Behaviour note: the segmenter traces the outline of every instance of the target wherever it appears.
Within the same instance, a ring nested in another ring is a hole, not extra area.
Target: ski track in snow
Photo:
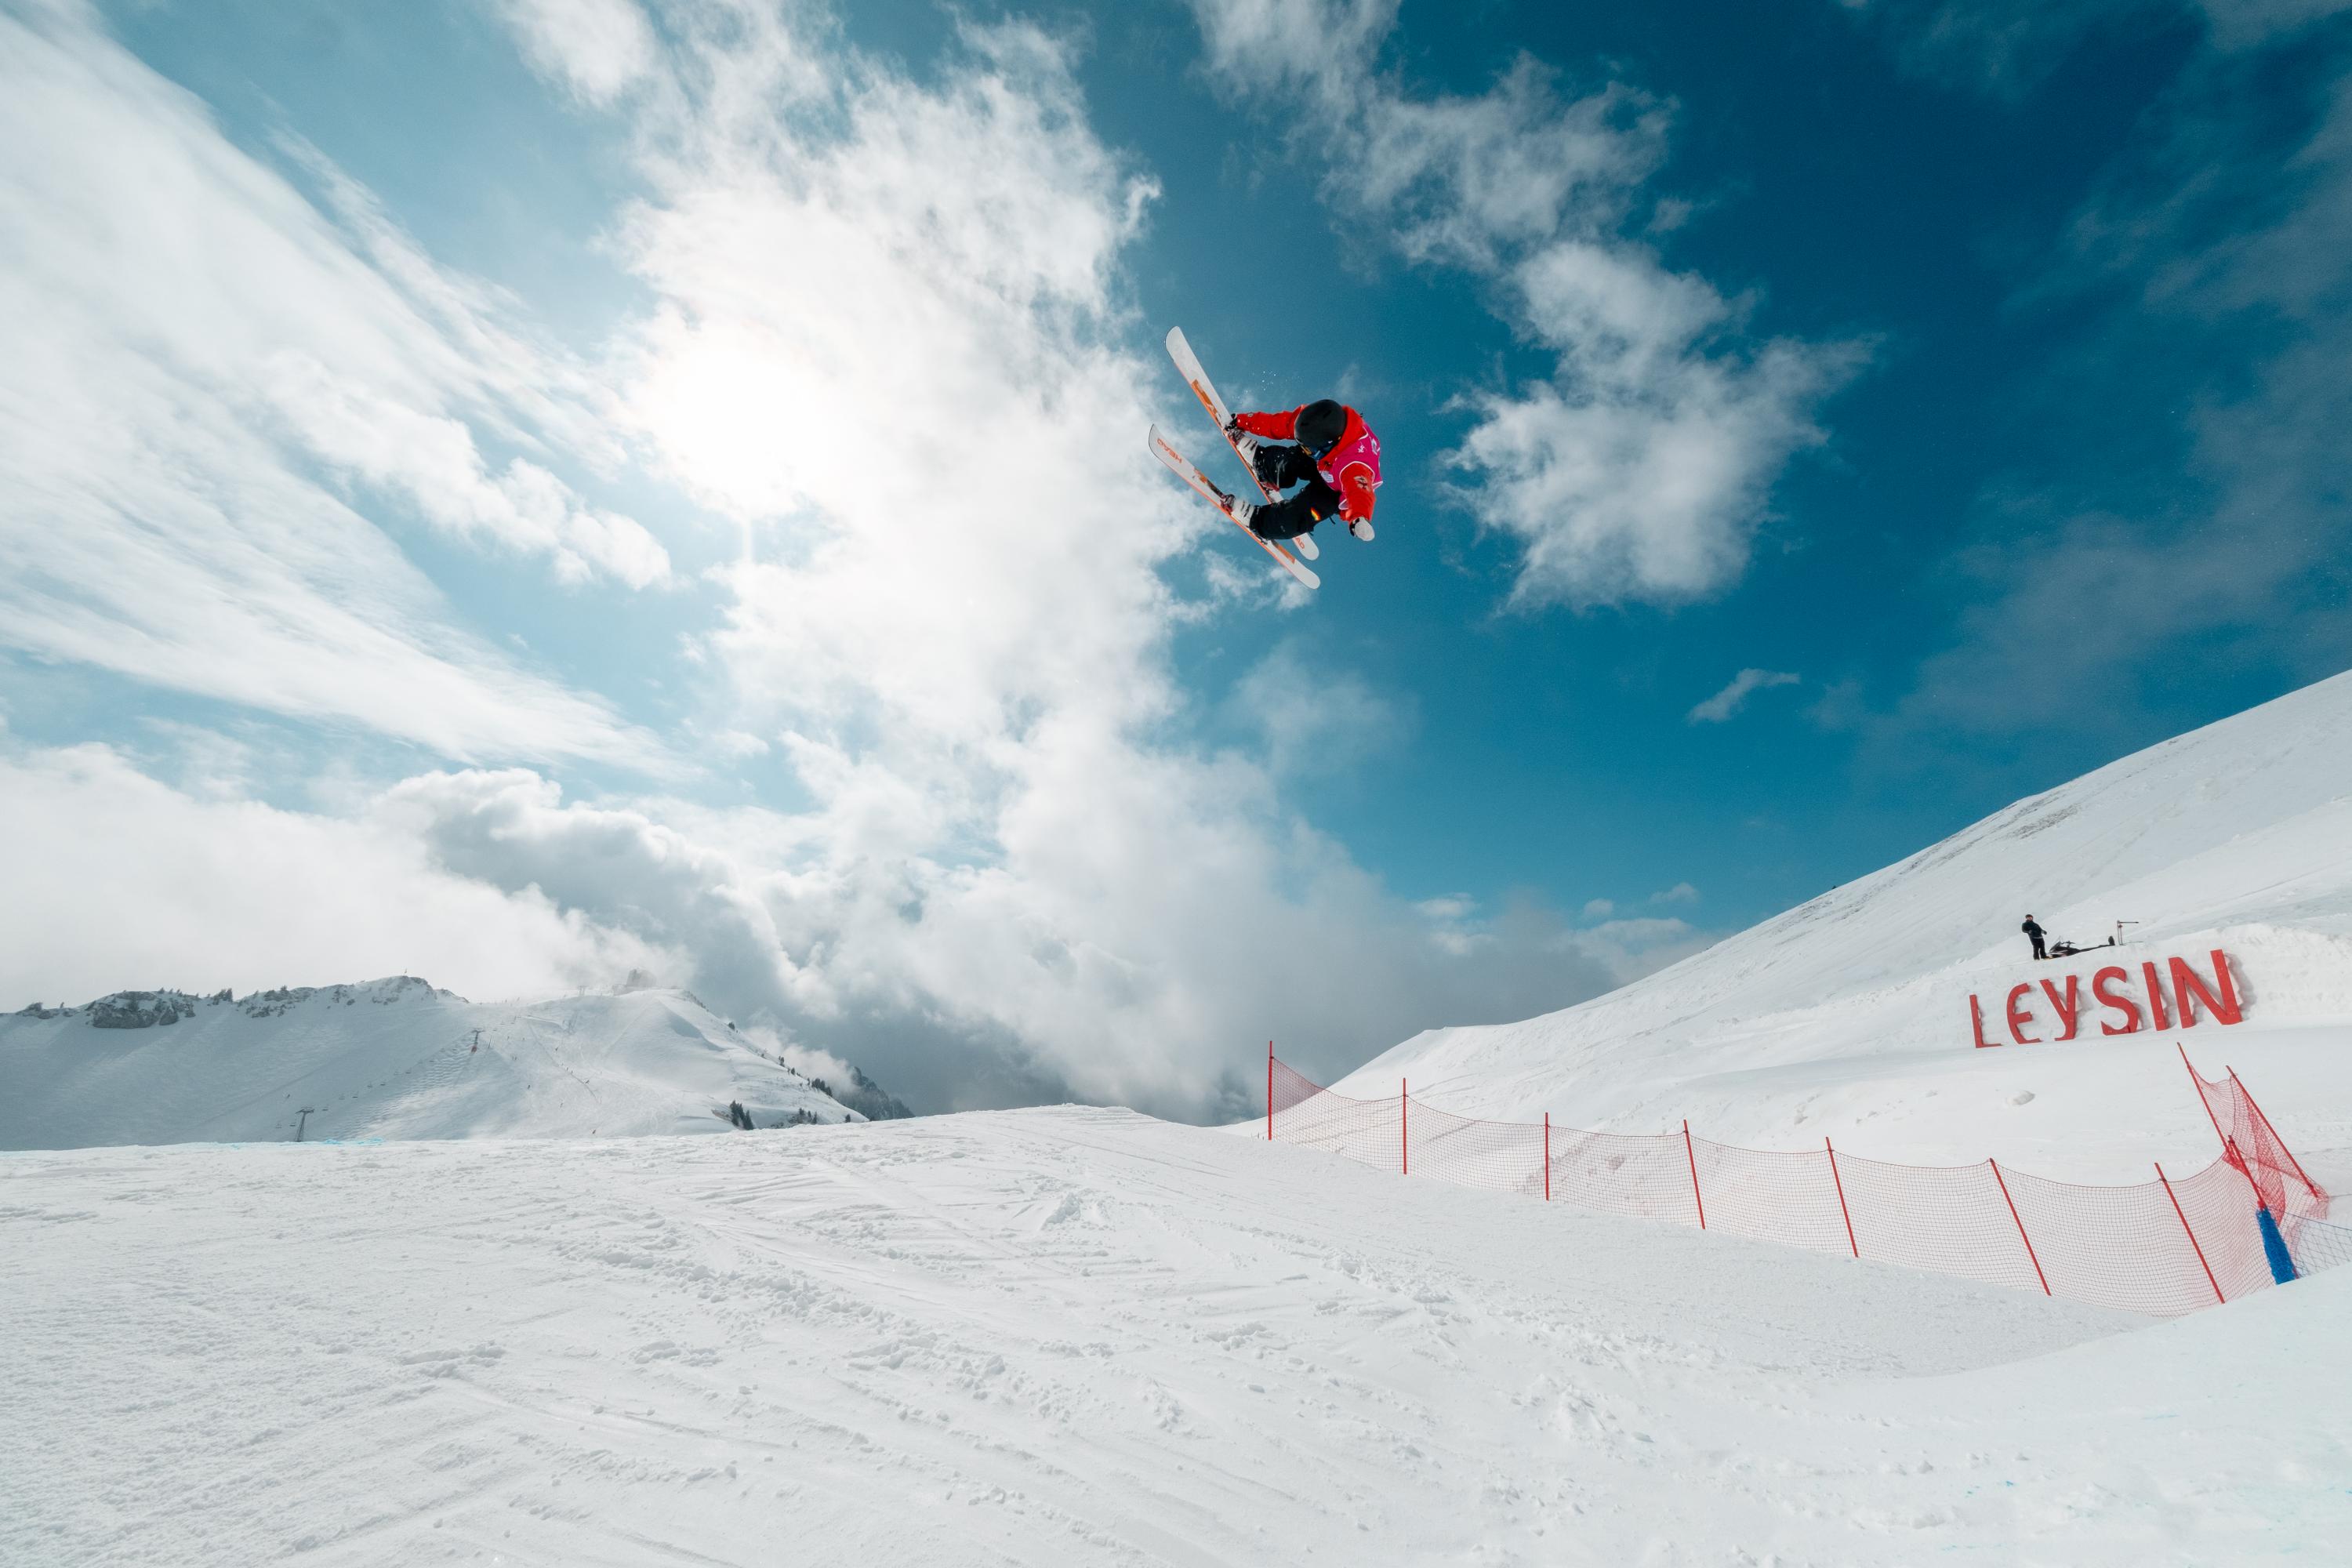
[[[2077,1563],[2319,1560],[2352,1534],[2352,1363],[2341,1331],[2352,1269],[2164,1326],[1988,1287],[1404,1179],[1314,1153],[1112,1110],[1060,1109],[704,1139],[105,1149],[0,1156],[0,1563],[766,1563],[782,1560],[965,1563],[1868,1563],[1952,1560]]]

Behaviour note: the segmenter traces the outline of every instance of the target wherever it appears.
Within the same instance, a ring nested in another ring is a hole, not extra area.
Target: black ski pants
[[[1341,499],[1338,491],[1323,481],[1310,457],[1297,445],[1261,444],[1256,453],[1254,468],[1265,487],[1279,491],[1302,482],[1306,487],[1297,494],[1260,507],[1250,525],[1255,533],[1270,540],[1287,540],[1310,531],[1318,523],[1336,514]]]

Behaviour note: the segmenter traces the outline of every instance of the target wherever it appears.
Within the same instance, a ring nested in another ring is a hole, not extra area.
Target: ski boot
[[[1259,438],[1244,431],[1234,422],[1225,426],[1224,433],[1236,452],[1255,474],[1258,471],[1257,458],[1264,445]]]

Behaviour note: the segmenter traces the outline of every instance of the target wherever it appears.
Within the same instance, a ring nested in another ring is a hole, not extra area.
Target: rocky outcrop
[[[88,1010],[91,1026],[100,1028],[141,1028],[172,1025],[194,1014],[197,999],[179,992],[125,992],[117,993],[90,1003]]]
[[[909,1118],[914,1114],[910,1109],[866,1075],[862,1070],[851,1065],[852,1085],[845,1089],[826,1089],[835,1100],[873,1121]]]

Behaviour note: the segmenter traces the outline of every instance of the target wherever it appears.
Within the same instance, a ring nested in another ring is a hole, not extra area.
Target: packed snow
[[[10,1562],[645,1563],[1901,1563],[1951,1556],[2084,1564],[2320,1560],[2352,1534],[2352,1363],[2342,1331],[2352,1269],[2164,1326],[1993,1288],[1406,1179],[1307,1152],[1106,1110],[1063,1108],[702,1139],[89,1150],[0,1157],[0,1237],[12,1266],[0,1302],[0,1560]]]
[[[1853,1154],[1937,1164],[1997,1159],[2053,1176],[2108,1183],[2147,1180],[2153,1160],[2194,1169],[2218,1151],[2176,1047],[2211,1077],[2231,1064],[2297,1150],[2352,1184],[2352,675],[2347,673],[2154,747],[2013,805],[1899,863],[1833,890],[1622,989],[1569,1010],[1512,1025],[1429,1030],[1383,1054],[1333,1086],[1359,1098],[1393,1097],[1403,1080],[1416,1098],[1461,1114],[1631,1131],[1690,1127],[1717,1141],[1766,1148],[1818,1148],[1824,1135]],[[2102,965],[2184,958],[2210,971],[2214,948],[2229,952],[2244,994],[2244,1020],[2105,1037],[2093,1024],[2062,1044],[2042,1007],[2040,1044],[1976,1047],[1967,998],[1980,996],[1992,1038],[2005,1042],[1996,1014],[2012,986]],[[2051,934],[2089,947],[2122,930],[2123,946],[2037,963],[2018,927],[2030,911]]]
[[[836,1100],[829,1080],[814,1079],[684,992],[655,990],[478,1005],[412,976],[362,984],[195,997],[174,992],[126,993],[77,1008],[37,1007],[0,1018],[0,1148],[340,1138],[434,1139],[499,1136],[604,1136],[733,1130],[729,1107],[740,1104],[759,1129],[794,1120],[837,1122],[862,1115]]]

